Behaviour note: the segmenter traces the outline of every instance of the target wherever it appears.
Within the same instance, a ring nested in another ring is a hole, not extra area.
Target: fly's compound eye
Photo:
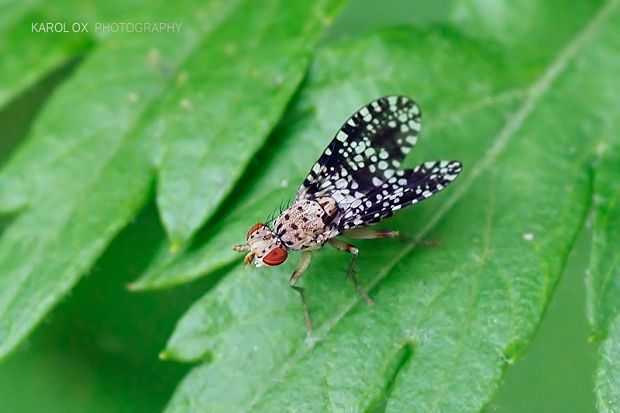
[[[273,266],[279,265],[285,261],[287,257],[287,251],[283,248],[278,247],[269,252],[263,259],[263,262],[268,265]]]
[[[258,223],[251,227],[252,228],[248,231],[246,239],[249,239],[252,234],[258,230],[264,227],[265,227],[265,225],[261,223]]]

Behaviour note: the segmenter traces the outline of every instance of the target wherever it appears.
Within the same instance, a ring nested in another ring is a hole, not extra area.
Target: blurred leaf
[[[266,145],[280,149],[260,152],[254,179],[239,194],[238,207],[213,230],[210,244],[164,266],[168,276],[154,282],[173,283],[187,271],[205,272],[229,260],[220,258],[234,234],[242,241],[246,229],[280,203],[277,186],[287,186],[289,196],[345,118],[361,104],[386,93],[405,93],[416,97],[425,113],[425,127],[411,162],[454,157],[465,162],[463,176],[447,191],[385,223],[417,237],[442,239],[441,247],[420,249],[393,241],[356,241],[361,251],[359,274],[378,304],[368,307],[343,277],[349,258],[328,249],[317,254],[304,280],[315,329],[305,336],[299,298],[285,283],[296,264],[292,261],[260,273],[238,267],[184,315],[162,356],[186,361],[209,360],[189,373],[170,403],[168,411],[305,411],[385,409],[391,411],[472,411],[483,408],[499,384],[505,367],[523,353],[537,327],[583,221],[591,194],[588,167],[609,121],[617,115],[619,89],[614,79],[618,70],[616,27],[620,22],[616,1],[566,21],[554,54],[544,50],[538,56],[549,55],[543,71],[528,71],[517,55],[467,40],[453,31],[399,31],[325,47],[314,62],[309,80],[291,114],[294,119]]]
[[[29,139],[12,158],[0,175],[0,210],[13,209],[27,203],[27,207],[3,233],[0,244],[0,355],[4,355],[24,337],[59,298],[66,292],[89,267],[113,237],[135,213],[145,199],[152,179],[150,161],[143,141],[129,138],[130,133],[148,104],[168,82],[168,77],[162,76],[160,64],[149,64],[146,38],[134,42],[119,37],[107,42],[85,62],[71,79],[60,88],[36,121]],[[149,44],[159,47],[166,62],[177,62],[184,55],[172,37],[166,37],[167,41],[148,40]],[[118,71],[125,67],[132,67],[130,71]]]
[[[612,412],[620,409],[620,284],[620,124],[620,108],[616,107],[615,117],[608,120],[603,136],[604,140],[599,147],[600,158],[594,172],[594,221],[591,259],[586,281],[588,304],[588,314],[593,338],[606,337],[600,349],[601,358],[596,380],[596,393],[598,410],[604,412]],[[616,47],[620,47],[620,41],[616,41]],[[619,71],[620,63],[616,63]]]
[[[96,32],[95,22],[125,21],[133,16],[144,18],[143,2],[134,0],[113,0],[102,2],[88,2],[81,0],[59,0],[52,2],[44,2],[40,0],[3,2],[0,6],[0,72],[0,109],[14,97],[33,85],[51,71],[76,58],[92,47],[95,39],[106,37],[102,32]],[[40,23],[65,24],[67,32],[40,30]],[[161,9],[169,14],[161,13],[161,17],[166,16],[166,20],[179,16],[172,7],[166,7]],[[73,32],[72,27],[73,23],[86,24],[88,32]],[[152,19],[154,16],[152,11],[157,10],[163,0],[150,1]]]
[[[191,71],[205,55],[205,50],[219,50],[219,45],[211,43],[211,31],[233,23],[234,30],[243,32],[243,38],[256,38],[255,27],[240,27],[239,15],[243,16],[248,7],[240,1],[219,2],[214,1],[198,8],[176,3],[155,11],[151,18],[178,16],[184,27],[177,34],[135,33],[109,36],[56,93],[35,123],[30,137],[0,173],[0,212],[23,210],[3,233],[0,242],[0,357],[12,349],[93,263],[118,231],[133,217],[146,198],[155,172],[152,163],[162,152],[156,131],[168,124],[159,117],[162,106],[177,115],[173,108],[188,109],[183,101],[174,100],[176,89],[185,90],[184,86],[202,90],[211,73],[227,71],[216,61],[202,61],[200,70]],[[320,29],[321,7],[313,7],[314,13],[289,23],[302,28],[292,38],[299,44],[315,39]],[[254,49],[255,64],[274,59],[278,49],[270,45]],[[305,67],[298,62],[286,73],[298,80]],[[277,119],[272,117],[259,120],[264,135]],[[273,93],[263,89],[262,100],[274,95],[285,101],[284,92]],[[298,56],[301,63],[307,61],[310,47],[305,46]],[[231,88],[233,78],[219,78],[221,88]],[[220,97],[219,103],[236,107],[237,101]],[[193,114],[188,121],[196,128],[202,128]],[[287,82],[288,94],[293,93],[295,85]],[[277,36],[279,28],[272,28],[270,35]],[[233,167],[241,171],[246,166],[241,163]],[[253,62],[246,60],[246,70]],[[288,64],[284,58],[279,64]]]
[[[620,252],[618,248],[620,241],[620,110],[615,117],[607,120],[602,136],[602,143],[597,149],[600,154],[600,158],[595,166],[593,194],[594,215],[593,240],[592,251],[586,286],[588,295],[588,315],[594,337],[604,337],[609,327],[620,311]]]
[[[159,174],[157,198],[164,225],[175,247],[190,238],[230,191],[246,167],[252,156],[265,140],[301,80],[324,23],[343,0],[300,1],[271,0],[267,2],[246,2],[231,19],[212,34],[202,49],[189,60],[184,67],[182,85],[166,96],[157,115],[160,119],[153,134],[164,140],[164,152]]]
[[[58,21],[58,16],[43,7],[36,7],[41,2],[33,1],[25,1],[11,5],[3,4],[0,8],[0,71],[0,108],[4,107],[10,100],[55,68],[75,57],[77,52],[85,48],[89,43],[89,35],[82,33],[32,33],[31,23],[46,21]]]
[[[595,389],[597,401],[597,407],[599,412],[617,412],[620,405],[620,316],[609,325],[609,333],[607,338],[603,343],[600,351],[601,355],[600,363],[596,378],[596,384]]]

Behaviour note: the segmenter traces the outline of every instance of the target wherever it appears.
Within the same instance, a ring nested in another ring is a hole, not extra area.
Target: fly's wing
[[[390,216],[397,210],[421,201],[440,191],[452,182],[462,170],[462,164],[457,161],[439,161],[437,162],[426,162],[412,169],[396,171],[394,175],[387,178],[383,177],[382,182],[377,188],[362,198],[357,199],[350,204],[339,224],[339,230],[343,231],[356,226],[371,224]]]
[[[334,199],[342,211],[350,210],[352,204],[365,198],[383,185],[385,181],[396,175],[399,168],[403,159],[415,144],[421,125],[421,112],[414,101],[404,96],[387,96],[373,101],[353,114],[341,128],[315,164],[297,192],[297,199],[314,199],[324,196],[328,196]]]

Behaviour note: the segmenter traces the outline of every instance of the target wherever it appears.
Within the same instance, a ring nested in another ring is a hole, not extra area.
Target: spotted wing
[[[457,161],[439,161],[437,162],[426,162],[411,169],[397,171],[389,176],[383,176],[375,189],[364,196],[353,201],[344,212],[343,217],[339,224],[339,230],[343,231],[352,227],[370,224],[390,216],[396,211],[405,207],[421,201],[440,191],[452,182],[462,170],[462,164]]]
[[[353,203],[376,191],[377,187],[382,185],[385,179],[395,174],[404,158],[415,144],[421,125],[421,112],[414,101],[404,96],[387,96],[373,101],[353,114],[341,128],[315,164],[297,192],[297,199],[313,199],[323,196],[332,197],[342,211],[349,210]]]

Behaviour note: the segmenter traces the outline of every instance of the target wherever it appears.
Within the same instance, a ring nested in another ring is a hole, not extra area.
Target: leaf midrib
[[[536,107],[541,98],[548,92],[554,80],[559,76],[585,43],[592,37],[595,31],[609,15],[617,5],[617,0],[610,0],[598,9],[590,20],[584,25],[582,30],[577,33],[551,62],[539,77],[528,90],[526,99],[521,106],[508,121],[494,140],[494,144],[483,156],[483,162],[475,166],[470,174],[462,178],[461,183],[457,187],[440,207],[435,215],[419,233],[417,238],[423,238],[452,208],[483,172],[487,170],[503,151],[511,139],[520,129],[525,121]],[[282,363],[282,367],[273,374],[271,378],[267,378],[263,387],[258,389],[255,395],[242,410],[247,412],[251,410],[265,393],[269,390],[306,354],[313,349],[317,342],[324,340],[327,335],[361,299],[355,296],[344,305],[342,311],[338,312],[331,320],[327,320],[314,336],[309,335],[301,347]],[[382,281],[404,257],[408,255],[415,246],[406,246],[385,269],[381,272],[365,287],[370,291]]]

